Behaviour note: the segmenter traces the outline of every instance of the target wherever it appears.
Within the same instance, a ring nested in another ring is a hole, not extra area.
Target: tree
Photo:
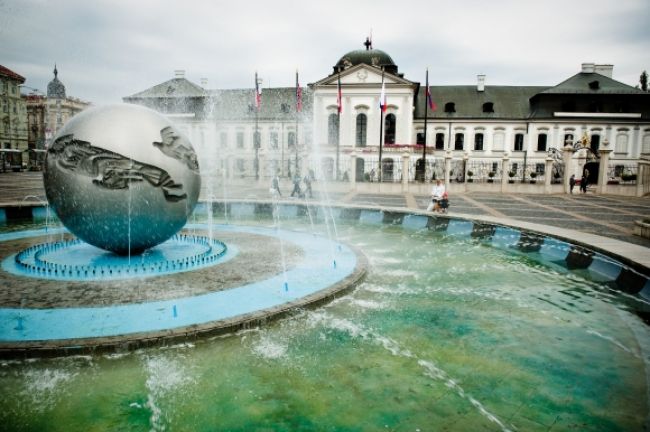
[[[644,70],[640,76],[640,82],[641,90],[648,92],[648,73]]]

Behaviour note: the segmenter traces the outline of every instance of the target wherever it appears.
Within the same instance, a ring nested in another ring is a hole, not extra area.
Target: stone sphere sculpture
[[[44,173],[44,187],[50,205],[64,225],[75,235],[87,243],[119,254],[138,253],[165,241],[181,229],[197,203],[200,190],[200,174],[196,154],[190,142],[162,115],[150,109],[135,105],[120,104],[88,109],[72,118],[55,136],[47,151]]]

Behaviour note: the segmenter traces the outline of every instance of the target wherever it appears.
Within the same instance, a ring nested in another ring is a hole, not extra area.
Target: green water
[[[340,239],[363,250],[371,263],[368,277],[354,292],[324,307],[305,311],[262,328],[191,344],[135,351],[128,354],[0,362],[0,430],[49,431],[381,431],[643,431],[649,409],[644,347],[650,345],[647,326],[632,312],[642,301],[619,293],[594,280],[585,272],[569,272],[551,263],[541,264],[531,257],[490,247],[469,239],[459,241],[431,231],[404,231],[396,226],[337,226]]]

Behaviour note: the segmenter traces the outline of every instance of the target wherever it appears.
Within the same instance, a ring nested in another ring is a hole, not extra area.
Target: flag
[[[427,98],[427,102],[431,111],[436,111],[437,107],[437,105],[433,102],[431,94],[428,86],[427,85],[426,92]]]
[[[261,106],[261,91],[259,87],[259,82],[257,72],[255,74],[255,86],[254,101],[256,109],[259,110]]]
[[[302,90],[300,86],[299,81],[298,71],[296,71],[296,112],[301,112],[302,110]]]
[[[433,102],[428,82],[428,70],[427,68],[426,75],[426,95],[427,103],[431,111],[436,111],[437,107],[437,105]]]
[[[382,71],[382,85],[380,97],[380,108],[383,113],[385,113],[387,107],[386,102],[386,98],[384,80],[384,76]]]
[[[337,107],[339,115],[341,112],[342,114],[342,92],[341,88],[340,75],[338,76],[337,87]]]

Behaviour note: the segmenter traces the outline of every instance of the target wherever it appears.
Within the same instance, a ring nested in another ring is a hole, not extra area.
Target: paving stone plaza
[[[590,191],[586,194],[581,194],[577,191],[571,195],[562,194],[556,195],[501,194],[473,192],[451,196],[450,215],[482,215],[559,227],[612,238],[650,248],[650,240],[634,235],[633,231],[634,221],[650,216],[650,197],[646,196],[638,198],[609,195],[598,195]],[[5,173],[0,176],[0,206],[18,206],[45,200],[41,173]],[[354,193],[342,194],[332,193],[328,196],[333,203],[340,203],[388,207],[396,207],[425,210],[428,204],[428,197],[410,194],[382,194]],[[228,196],[264,200],[269,199],[268,188],[251,186],[232,187]],[[291,190],[288,183],[284,187],[284,195],[288,196]]]

